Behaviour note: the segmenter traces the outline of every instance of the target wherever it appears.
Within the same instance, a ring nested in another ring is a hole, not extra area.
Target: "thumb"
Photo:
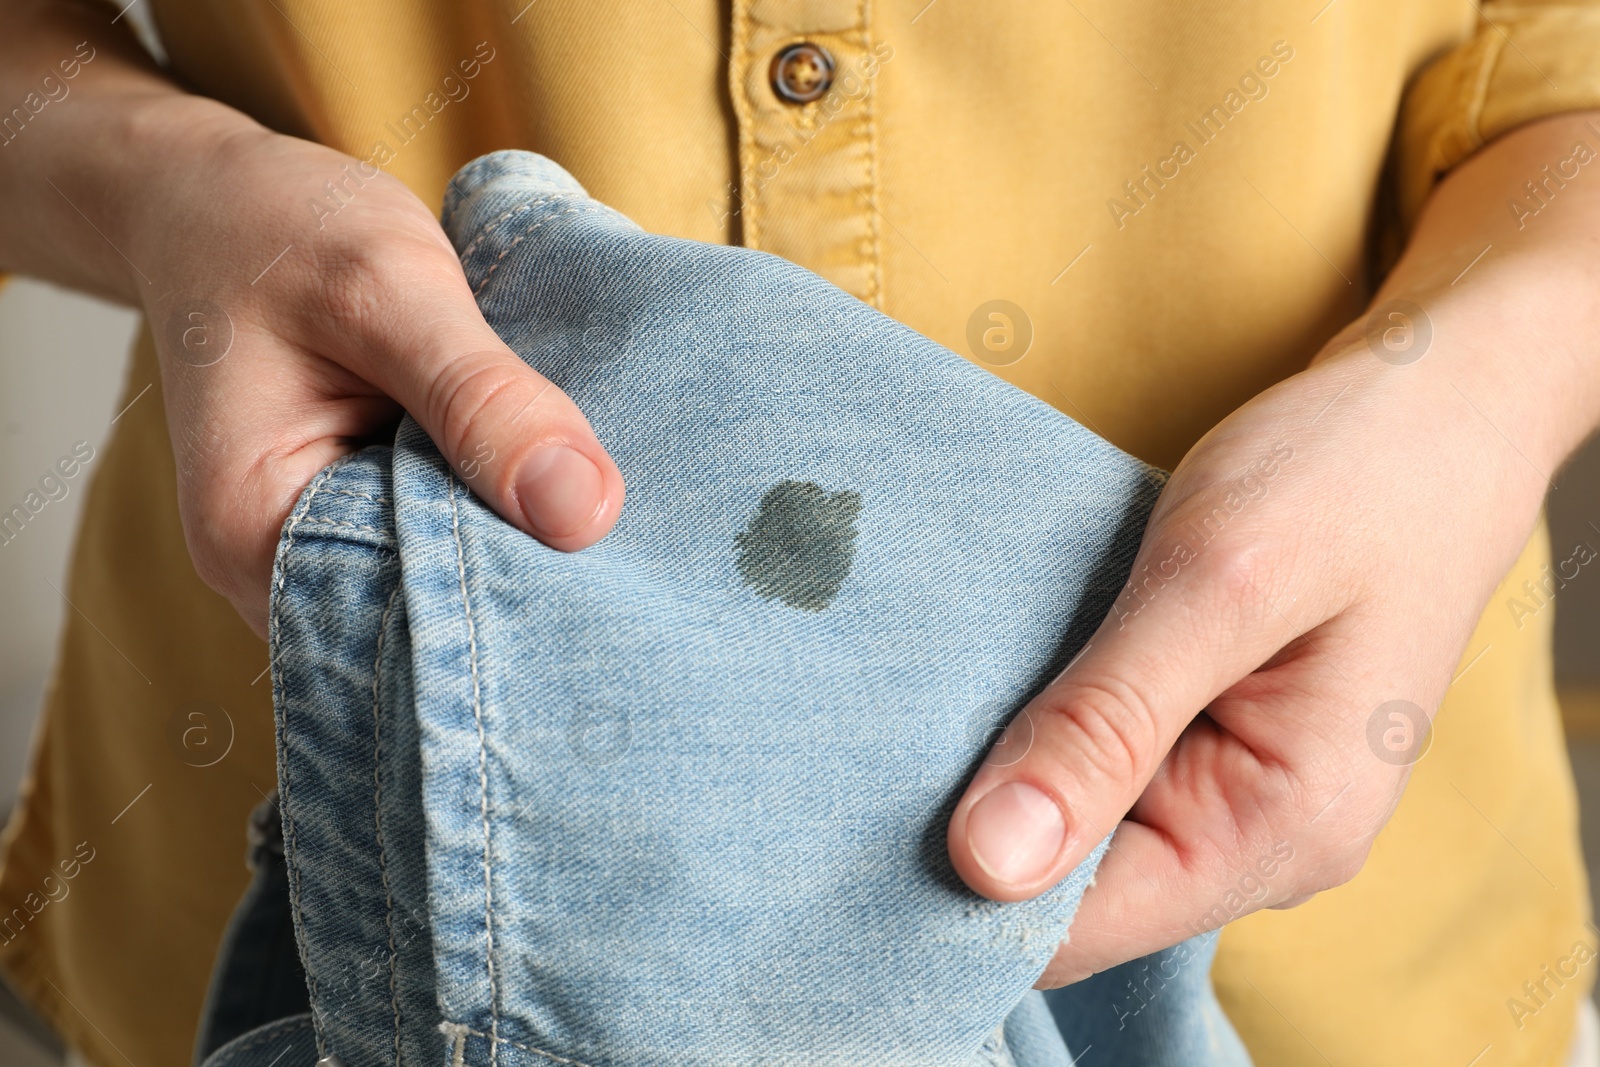
[[[1282,647],[1292,637],[1249,582],[1247,562],[1209,551],[1157,589],[1144,579],[1158,570],[1146,561],[1167,559],[1159,536],[1146,542],[1130,581],[1103,625],[1067,669],[1016,716],[989,754],[957,806],[948,829],[947,846],[956,873],[975,891],[996,900],[1022,900],[1044,893],[1082,861],[1131,808],[1184,728],[1208,703]]]
[[[564,392],[524,363],[487,325],[453,259],[429,287],[408,286],[393,294],[392,313],[380,322],[367,318],[355,347],[359,365],[350,367],[402,405],[427,432],[460,478],[501,517],[553,548],[572,552],[592,545],[608,533],[620,514],[624,493],[623,478],[577,406]]]
[[[496,339],[492,347],[477,348],[424,364],[433,380],[416,383],[414,398],[396,395],[435,441],[456,473],[503,518],[557,550],[576,551],[597,542],[612,528],[620,513],[624,494],[623,477],[571,398],[528,366]]]

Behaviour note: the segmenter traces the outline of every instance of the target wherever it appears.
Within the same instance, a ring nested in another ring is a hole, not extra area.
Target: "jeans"
[[[200,1066],[220,1048],[265,1025],[307,1010],[306,987],[288,907],[287,872],[276,793],[259,804],[251,816],[247,862],[253,877],[229,924],[219,951],[196,1044],[194,1062]]]
[[[1064,1067],[1092,1044],[1109,1064],[1246,1064],[1248,1059],[1210,990],[1208,936],[1045,997],[1029,990],[1062,938],[1106,844],[1056,888],[1031,902],[1000,904],[976,897],[954,876],[943,849],[946,819],[990,740],[1087,640],[1123,584],[1163,476],[1036,400],[793,265],[762,253],[653,236],[592,199],[561,169],[537,155],[503,151],[468,164],[454,179],[443,217],[486,318],[511,348],[575,399],[624,473],[630,495],[614,532],[575,555],[552,551],[503,522],[471,494],[478,463],[453,471],[416,424],[322,472],[302,495],[281,533],[269,620],[288,882],[319,1050],[351,1067],[387,1063],[625,1067],[753,1064]]]

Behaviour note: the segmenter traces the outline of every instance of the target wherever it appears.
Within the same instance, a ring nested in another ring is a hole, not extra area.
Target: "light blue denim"
[[[1084,645],[1122,585],[1163,477],[1052,409],[794,265],[766,254],[654,236],[592,199],[561,168],[534,154],[504,151],[473,162],[453,179],[443,218],[486,319],[513,349],[577,401],[628,481],[627,504],[613,533],[579,554],[554,552],[500,520],[469,491],[479,467],[453,471],[417,425],[320,473],[285,523],[275,569],[270,621],[286,854],[319,1049],[347,1065],[962,1067],[1068,1067],[1068,1046],[1102,1064],[1248,1064],[1208,982],[1213,937],[1180,945],[1183,963],[1141,960],[1046,998],[1029,990],[1063,936],[1101,852],[1039,900],[1005,905],[980,899],[955,878],[944,851],[947,816],[995,732]]]

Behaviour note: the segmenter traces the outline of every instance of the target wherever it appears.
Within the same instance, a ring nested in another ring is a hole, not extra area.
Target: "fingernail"
[[[578,532],[595,516],[602,503],[602,477],[596,465],[580,452],[566,445],[549,445],[533,453],[523,465],[516,482],[519,499],[524,515],[537,533],[550,537],[562,537]]]
[[[967,816],[967,837],[975,859],[990,876],[1006,884],[1025,885],[1042,878],[1055,861],[1063,845],[1066,827],[1060,808],[1042,791],[1024,782],[1010,782],[997,787],[978,800]]]

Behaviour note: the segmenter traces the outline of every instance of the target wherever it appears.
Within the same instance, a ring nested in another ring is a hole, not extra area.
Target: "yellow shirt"
[[[989,4],[965,0],[294,0],[149,0],[179,78],[281,129],[375,160],[434,205],[456,167],[486,150],[520,146],[555,158],[601,198],[656,232],[759,247],[794,260],[1055,405],[1138,456],[1170,468],[1211,425],[1255,393],[1303,367],[1325,338],[1362,311],[1379,265],[1438,177],[1499,132],[1554,111],[1600,107],[1600,3],[1489,3],[1483,24],[1470,0],[1247,0],[1221,5],[1089,0]],[[9,830],[0,888],[0,964],[42,1013],[99,1067],[186,1064],[214,948],[245,881],[243,824],[274,776],[266,650],[195,576],[183,550],[156,365],[147,334],[137,346],[125,400],[157,383],[119,422],[95,474],[72,567],[70,614],[28,794]],[[1549,610],[1518,619],[1503,602],[1550,559],[1541,533],[1479,628],[1404,801],[1357,879],[1292,911],[1256,913],[1227,928],[1214,974],[1223,1001],[1260,1064],[1557,1065],[1594,972],[1574,801],[1550,680]],[[776,97],[768,72],[775,52],[799,40],[823,45],[838,64],[832,90],[801,107]],[[983,304],[1008,300],[1027,351],[985,352]],[[172,735],[202,721],[225,756],[204,768]],[[311,202],[302,221],[309,242],[321,215]],[[237,263],[240,284],[263,265]]]

